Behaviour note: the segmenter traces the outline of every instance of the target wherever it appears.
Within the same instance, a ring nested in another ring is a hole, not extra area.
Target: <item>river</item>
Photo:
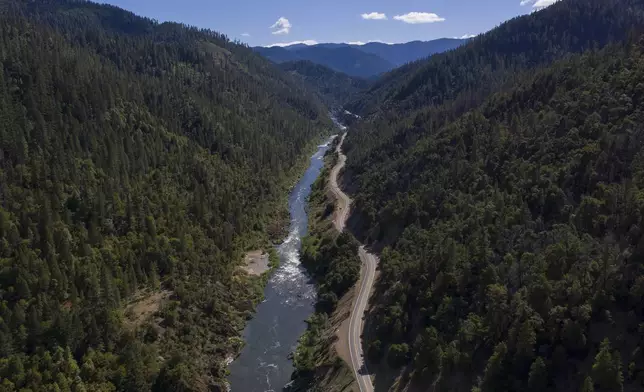
[[[289,198],[289,206],[291,221],[289,234],[287,238],[278,248],[281,264],[269,281],[265,289],[265,299],[257,308],[253,319],[249,321],[243,333],[243,338],[246,343],[239,356],[229,367],[230,375],[228,379],[232,392],[258,392],[281,391],[289,382],[294,369],[289,356],[296,349],[298,338],[304,333],[306,326],[305,320],[313,313],[316,300],[316,291],[315,286],[300,263],[301,238],[306,235],[308,227],[307,201],[312,185],[318,177],[323,166],[323,158],[330,145],[331,139],[319,147],[317,152],[311,158],[309,167],[292,191]]]

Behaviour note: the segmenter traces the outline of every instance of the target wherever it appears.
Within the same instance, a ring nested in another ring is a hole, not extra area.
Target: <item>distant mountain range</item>
[[[283,62],[279,64],[279,68],[300,79],[332,109],[338,108],[355,98],[361,92],[370,87],[370,82],[362,78],[350,76],[344,73],[333,70],[323,65],[306,60],[293,61]]]
[[[414,41],[400,44],[370,43],[361,45],[338,43],[325,43],[313,45],[298,44],[282,47],[255,47],[254,50],[276,63],[289,62],[307,60],[353,76],[368,78],[376,76],[400,66],[429,56],[456,48],[467,42],[467,39],[454,39],[445,38],[429,41]]]

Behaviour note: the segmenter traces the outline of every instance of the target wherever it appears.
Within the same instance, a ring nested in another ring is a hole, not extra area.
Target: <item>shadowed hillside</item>
[[[326,108],[302,84],[250,50],[215,32],[169,23],[159,24],[114,7],[69,0],[3,1],[0,8],[0,337],[0,390],[127,391],[202,391],[223,388],[224,358],[239,349],[237,336],[261,294],[261,279],[252,279],[237,268],[246,247],[268,245],[268,233],[279,235],[286,190],[305,162],[308,151],[330,127]]]

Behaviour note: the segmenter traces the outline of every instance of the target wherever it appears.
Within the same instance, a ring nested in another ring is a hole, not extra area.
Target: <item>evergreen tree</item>
[[[590,376],[589,376],[585,378],[579,390],[581,392],[594,392],[594,386],[593,381]]]
[[[246,322],[249,303],[257,303],[260,294],[252,277],[240,276],[237,265],[245,248],[271,243],[262,229],[269,222],[280,222],[283,214],[282,197],[298,173],[311,145],[332,127],[327,108],[300,81],[276,68],[248,48],[216,32],[143,18],[113,6],[73,0],[4,1],[0,9],[0,271],[0,389],[32,391],[149,391],[164,362],[154,350],[191,352],[185,361],[191,373],[181,378],[193,389],[200,379],[213,388],[222,384],[224,371],[205,378],[236,348],[231,342]],[[136,306],[146,302],[146,312]],[[145,333],[164,329],[164,334]]]
[[[592,367],[593,379],[598,387],[598,391],[618,391],[623,390],[623,377],[621,365],[621,359],[619,353],[615,352],[616,353],[611,352],[611,347],[610,342],[607,337],[602,342],[598,353],[595,358],[595,361]]]
[[[529,376],[528,381],[528,387],[530,391],[535,392],[541,391],[545,391],[548,384],[548,377],[546,365],[541,357],[537,357],[532,364],[530,368]]]

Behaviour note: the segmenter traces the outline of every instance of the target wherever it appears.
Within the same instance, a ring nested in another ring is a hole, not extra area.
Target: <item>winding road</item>
[[[357,381],[360,392],[373,392],[374,388],[364,358],[361,339],[363,327],[363,318],[375,278],[376,267],[379,260],[374,255],[367,252],[364,246],[360,246],[359,254],[363,267],[361,283],[350,317],[348,342],[352,368]],[[341,149],[347,133],[343,133],[336,149],[338,161],[331,171],[330,178],[330,188],[337,201],[336,213],[334,219],[334,225],[340,233],[344,230],[349,213],[351,200],[340,188],[337,181],[339,173],[345,166],[346,158]]]
[[[344,167],[346,163],[346,156],[342,153],[341,146],[343,145],[346,135],[344,132],[335,150],[338,157],[338,161],[331,171],[330,178],[330,188],[336,199],[337,203],[334,220],[335,227],[339,232],[343,232],[348,216],[351,200],[340,188],[337,181],[339,173]]]

